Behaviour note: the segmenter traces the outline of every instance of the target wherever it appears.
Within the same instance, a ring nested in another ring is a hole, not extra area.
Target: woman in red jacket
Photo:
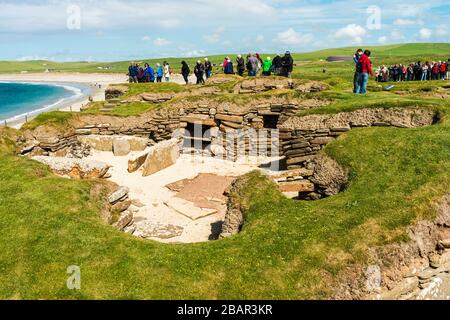
[[[447,71],[448,66],[443,62],[441,62],[440,67],[440,78],[441,80],[445,80],[446,74],[448,70]]]

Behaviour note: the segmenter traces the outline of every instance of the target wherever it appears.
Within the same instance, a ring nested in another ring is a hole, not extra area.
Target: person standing
[[[189,79],[190,69],[188,65],[185,61],[183,61],[181,62],[182,66],[181,72],[183,77],[186,84],[187,86],[189,83]]]
[[[256,58],[258,62],[256,72],[256,76],[260,76],[261,75],[261,71],[263,66],[263,61],[259,54],[257,52],[256,54]]]
[[[237,65],[237,69],[238,75],[242,77],[245,71],[245,61],[242,57],[242,55],[238,55],[236,61]]]
[[[288,78],[292,78],[293,67],[294,63],[293,59],[289,51],[286,51],[286,52],[283,58],[282,59],[282,75]]]
[[[163,71],[164,69],[164,74],[165,82],[170,82],[170,78],[171,74],[170,66],[166,60],[163,65],[164,66]]]
[[[272,64],[272,68],[274,75],[280,75],[280,72],[282,65],[281,57],[278,53],[274,59],[273,58]]]
[[[202,61],[198,60],[196,65],[194,69],[194,73],[197,79],[197,84],[203,84],[205,83],[204,78],[204,65],[200,62]]]
[[[439,69],[440,73],[440,78],[441,80],[445,80],[445,77],[447,72],[447,68],[446,64],[443,61],[441,62],[440,63]]]
[[[138,81],[138,69],[135,63],[131,63],[128,69],[129,81],[131,83],[137,83]]]
[[[354,84],[353,92],[356,93],[357,84],[359,76],[359,74],[361,71],[362,70],[358,70],[358,63],[363,53],[363,51],[362,49],[358,49],[356,53],[354,54],[353,58],[354,64],[355,62],[356,69],[354,73],[353,86]]]
[[[263,62],[263,71],[262,75],[265,76],[269,76],[271,75],[272,65],[272,61],[270,57],[266,57],[268,58]]]
[[[363,55],[359,58],[358,64],[360,67],[361,72],[359,74],[356,91],[356,94],[364,94],[364,96],[367,92],[367,86],[369,79],[369,74],[374,77],[373,71],[371,65],[370,57],[371,53],[369,50],[365,50]]]
[[[256,57],[255,55],[251,54],[248,59],[247,66],[248,72],[248,76],[251,77],[255,77],[257,72],[258,62],[259,62]]]
[[[424,63],[421,69],[422,70],[421,81],[425,81],[427,80],[428,72],[428,62]]]
[[[432,80],[437,80],[439,79],[440,69],[440,65],[438,63],[434,62],[432,64]]]
[[[224,69],[224,73],[226,74],[230,74],[228,75],[234,74],[234,67],[232,62],[230,58],[228,56],[226,66]]]
[[[157,63],[156,68],[156,74],[157,82],[160,83],[162,82],[162,80],[164,72],[163,68],[160,63]]]
[[[155,80],[155,74],[153,69],[147,62],[145,65],[145,73],[146,81],[149,82],[154,82]]]
[[[212,65],[208,58],[203,59],[205,60],[204,66],[205,68],[206,81],[207,80],[211,77],[212,73]]]

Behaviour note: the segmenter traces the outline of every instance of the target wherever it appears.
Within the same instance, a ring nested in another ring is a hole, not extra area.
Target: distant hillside
[[[44,72],[47,70],[65,72],[76,72],[91,73],[95,72],[104,73],[122,73],[126,71],[130,61],[123,61],[107,63],[99,62],[72,62],[62,63],[47,61],[26,61],[22,62],[14,61],[0,61],[0,73],[40,72]],[[450,58],[450,43],[415,43],[413,44],[403,44],[383,46],[373,46],[367,47],[373,51],[373,58],[384,64],[394,63],[399,62],[403,63],[412,62],[417,59],[426,60],[446,60]],[[352,55],[357,48],[352,47],[329,49],[312,52],[293,54],[296,61],[300,62],[325,60],[328,56],[341,56]],[[154,65],[159,62],[167,61],[176,69],[178,69],[182,60],[186,60],[191,66],[200,58],[162,58],[158,59],[136,60],[138,62],[143,63],[147,62],[152,65]],[[217,65],[221,63],[226,55],[226,54],[221,55],[209,56],[210,60]],[[264,56],[269,55],[273,57],[273,54],[264,54]],[[236,54],[230,56],[235,59]]]

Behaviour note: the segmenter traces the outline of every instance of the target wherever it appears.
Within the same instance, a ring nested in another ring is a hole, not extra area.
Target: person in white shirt
[[[164,74],[165,82],[170,82],[170,67],[168,63],[166,62],[164,62]]]

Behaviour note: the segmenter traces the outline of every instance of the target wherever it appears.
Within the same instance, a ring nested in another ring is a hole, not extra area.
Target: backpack
[[[356,65],[356,72],[361,73],[363,72],[363,64],[361,59],[359,59],[358,63]]]

